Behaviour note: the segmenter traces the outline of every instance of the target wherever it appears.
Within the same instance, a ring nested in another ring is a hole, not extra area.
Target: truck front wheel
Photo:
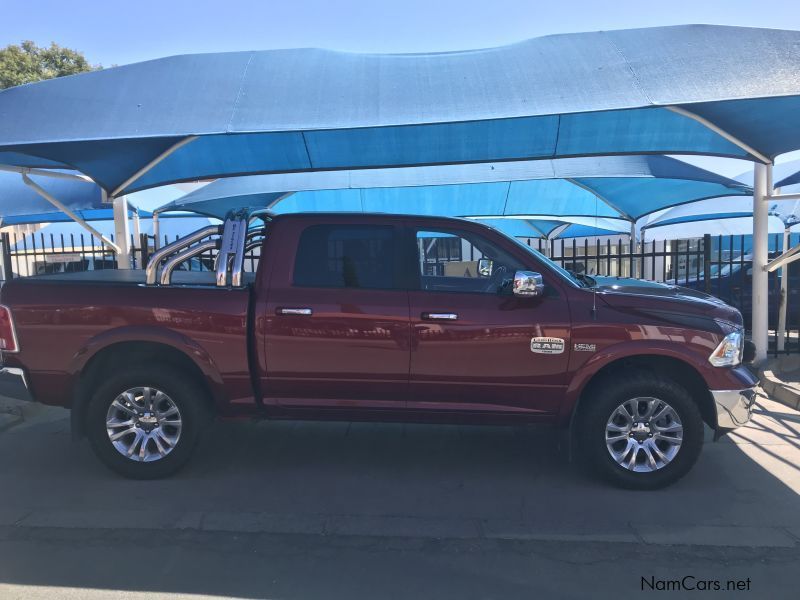
[[[87,407],[86,419],[86,431],[95,453],[110,468],[126,477],[138,479],[150,479],[168,476],[180,469],[189,460],[206,419],[206,412],[202,388],[193,381],[189,375],[179,370],[153,365],[132,367],[112,375],[97,387]]]
[[[703,421],[697,404],[683,387],[668,379],[651,372],[634,372],[615,377],[609,375],[593,386],[590,394],[582,401],[578,424],[579,445],[586,460],[606,479],[619,486],[634,489],[654,489],[666,486],[678,480],[690,470],[698,458],[703,442]]]

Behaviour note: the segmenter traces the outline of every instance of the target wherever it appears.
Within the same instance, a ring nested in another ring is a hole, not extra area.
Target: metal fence
[[[749,331],[752,306],[752,262],[749,246],[750,236],[739,235],[713,236],[706,234],[703,238],[649,242],[633,247],[628,243],[582,239],[528,240],[529,245],[547,256],[565,269],[589,275],[629,277],[678,285],[714,295],[740,310],[745,320],[745,326]],[[773,354],[800,352],[800,264],[793,263],[768,275],[770,350]],[[774,258],[782,252],[784,234],[771,234],[769,238],[769,257]],[[780,332],[778,317],[782,301],[786,303],[786,323]],[[784,348],[778,351],[780,337]],[[784,294],[781,284],[786,277]]]
[[[700,239],[653,241],[634,246],[618,237],[617,241],[593,239],[528,239],[528,244],[566,269],[589,275],[630,277],[679,285],[715,295],[743,312],[748,329],[751,306],[751,263],[748,246],[749,236],[706,236]],[[2,233],[2,266],[6,278],[41,274],[117,268],[115,254],[103,246],[100,240],[90,234],[70,235],[55,235],[36,232],[22,235]],[[787,266],[787,292],[784,298],[781,292],[781,270],[769,274],[769,324],[771,331],[771,351],[777,353],[778,315],[781,301],[787,302],[787,319],[783,334],[785,346],[783,352],[800,352],[800,266],[794,263]],[[138,239],[131,238],[131,260],[134,268],[143,268],[155,247],[155,239],[143,233]],[[182,265],[185,270],[213,270],[216,251],[209,251]],[[246,252],[245,271],[255,271],[260,254],[260,246]],[[782,250],[783,234],[773,234],[769,238],[770,256],[775,256]],[[454,260],[451,252],[425,259],[431,263]],[[164,236],[159,247],[176,240]],[[436,269],[444,265],[430,264],[429,268]]]

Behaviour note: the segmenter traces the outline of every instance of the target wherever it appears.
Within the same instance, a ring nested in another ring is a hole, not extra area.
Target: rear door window
[[[391,226],[347,225],[315,225],[307,228],[301,234],[296,255],[293,281],[295,286],[367,289],[397,289],[396,230]]]

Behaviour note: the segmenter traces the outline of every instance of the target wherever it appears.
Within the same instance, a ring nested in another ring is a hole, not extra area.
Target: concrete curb
[[[796,380],[800,374],[800,364],[798,355],[789,355],[770,359],[760,367],[758,373],[762,389],[772,399],[792,409],[800,410],[800,383],[791,380]]]

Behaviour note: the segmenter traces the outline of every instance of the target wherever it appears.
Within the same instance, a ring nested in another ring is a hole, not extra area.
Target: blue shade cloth
[[[781,188],[783,193],[788,193],[788,187],[800,185],[800,160],[790,162],[775,166],[773,172],[773,179],[775,188]]]
[[[7,225],[16,223],[30,223],[43,222],[36,215],[53,214],[56,210],[53,205],[24,183],[19,173],[0,171],[0,224]],[[43,177],[32,175],[31,179],[72,210],[78,212],[104,209],[100,189],[96,184],[75,179],[66,179],[50,177]],[[25,217],[31,219],[13,221]]]
[[[405,55],[354,54],[313,49],[278,50],[176,56],[16,87],[0,92],[0,163],[27,166],[68,166],[86,173],[110,192],[186,136],[200,136],[172,153],[124,190],[130,192],[173,182],[247,174],[499,161],[626,153],[699,153],[753,159],[749,152],[695,120],[669,110],[669,105],[691,110],[769,158],[800,146],[800,32],[719,26],[695,25],[547,36],[499,48],[461,52]]]
[[[476,220],[482,223],[495,228],[508,235],[515,237],[546,238],[578,237],[625,234],[629,236],[630,228],[630,223],[619,220],[599,218],[563,217],[564,218],[542,219],[492,218],[481,218]]]
[[[788,186],[800,183],[800,159],[775,164],[773,168],[773,184],[775,188],[784,188]],[[736,180],[752,187],[754,178],[753,170],[750,169],[733,178]]]
[[[305,173],[285,175],[260,175],[220,179],[158,209],[191,211],[221,218],[230,210],[269,208],[276,213],[320,211],[373,212],[454,216],[528,215],[574,217],[608,217],[635,220],[649,213],[682,203],[720,196],[748,195],[753,192],[745,185],[671,158],[659,156],[617,156],[613,157],[577,158],[541,161],[366,171]],[[482,183],[458,183],[473,180]]]
[[[19,215],[3,218],[2,223],[3,226],[26,224],[50,223],[73,222],[72,218],[60,211],[53,211],[55,212]],[[79,217],[85,221],[98,221],[113,220],[114,217],[112,208],[104,208],[102,209],[78,210],[74,211]],[[153,214],[146,211],[139,211],[140,218],[149,218]],[[133,211],[129,211],[129,217],[133,217]]]
[[[20,174],[12,172],[0,171],[0,225],[6,225],[66,222],[73,220],[68,215],[55,209],[53,205],[24,183]],[[32,179],[84,220],[91,221],[113,220],[113,210],[110,205],[102,203],[101,189],[94,183],[78,180],[32,175]],[[138,209],[140,217],[149,217],[151,210],[169,201],[185,195],[187,190],[177,186],[163,186],[127,196],[130,209]]]
[[[736,218],[753,218],[753,197],[743,197],[718,198],[690,203],[669,209],[642,221],[638,225],[643,230],[663,226],[707,221],[710,233],[714,234],[714,221]],[[800,201],[794,200],[776,200],[769,203],[769,215],[778,219],[788,228],[800,223]],[[800,193],[800,185],[789,185],[782,188],[783,193]]]

